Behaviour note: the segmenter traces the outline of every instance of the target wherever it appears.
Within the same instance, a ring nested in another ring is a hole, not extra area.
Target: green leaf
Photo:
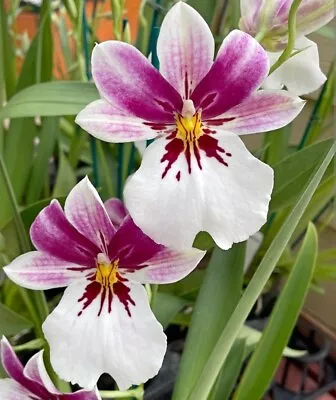
[[[199,379],[201,373],[219,337],[221,332],[230,316],[241,295],[243,279],[243,268],[245,256],[245,243],[241,243],[233,246],[230,250],[224,251],[216,247],[213,252],[210,262],[206,270],[205,276],[195,305],[182,357],[178,376],[173,395],[173,400],[183,400],[187,398],[191,389]]]
[[[9,32],[9,27],[7,21],[7,16],[5,8],[5,2],[1,0],[0,5],[0,69],[4,76],[4,80],[7,99],[11,98],[15,91],[15,57],[14,48]],[[0,108],[3,107],[1,103]],[[3,88],[0,89],[3,90]]]
[[[168,293],[157,292],[156,297],[153,308],[153,312],[156,317],[163,327],[165,329],[171,322],[178,313],[180,311],[187,305],[190,303],[186,300]]]
[[[295,207],[282,226],[274,240],[270,246],[239,302],[222,332],[220,337],[203,369],[202,373],[193,389],[189,399],[206,400],[217,377],[219,372],[227,357],[233,344],[237,337],[247,317],[269,279],[296,227],[323,176],[335,153],[336,144],[335,143],[322,162],[297,202]]]
[[[21,203],[25,192],[33,160],[34,146],[34,138],[36,135],[36,128],[33,119],[19,119],[11,121],[9,130],[6,135],[6,139],[4,153],[4,159],[10,180],[15,193],[17,202]],[[11,209],[9,199],[4,188],[3,183],[0,178],[1,207],[0,208],[0,231],[11,217]]]
[[[4,118],[8,117],[13,118],[32,116],[52,116],[75,115],[85,107],[89,103],[100,98],[93,83],[68,81],[57,81],[38,84],[27,88],[16,94],[0,112],[0,118]]]
[[[241,369],[243,365],[246,346],[244,339],[237,339],[234,344],[227,358],[217,379],[217,381],[210,395],[208,400],[228,400],[233,389],[238,379]]]
[[[270,210],[274,211],[295,203],[298,199],[302,190],[310,180],[316,167],[328,152],[333,144],[333,140],[329,139],[310,146],[295,153],[290,155],[274,166],[274,187],[270,204]]]
[[[37,155],[34,161],[29,180],[29,184],[27,188],[26,201],[29,204],[38,201],[40,198],[45,180],[48,176],[49,172],[49,160],[53,153],[59,131],[59,119],[55,117],[48,118],[45,118],[42,122],[42,128],[40,136],[40,142],[37,149]]]
[[[253,348],[255,348],[260,341],[262,337],[263,333],[258,330],[253,328],[246,325],[244,325],[241,330],[242,331],[238,334],[240,338],[245,339],[246,343],[246,347]],[[306,351],[298,350],[290,348],[286,346],[284,349],[282,354],[287,357],[294,358],[301,357],[307,353]]]
[[[61,150],[60,155],[58,171],[55,184],[53,191],[52,197],[59,197],[68,195],[71,189],[75,186],[77,182],[75,173],[68,160]]]
[[[247,398],[251,400],[258,400],[262,398],[269,385],[274,374],[280,362],[283,351],[290,337],[292,331],[294,327],[308,290],[315,266],[317,251],[317,244],[318,240],[316,230],[313,224],[310,223],[305,239],[298,255],[294,266],[272,312],[271,316],[268,323],[246,369],[237,391],[234,397],[235,400],[242,400]]]
[[[327,203],[332,200],[335,195],[335,190],[336,178],[334,174],[320,184],[309,204],[304,213],[301,219],[294,232],[293,236],[296,237],[304,231],[309,221],[313,220]]]
[[[288,143],[290,135],[291,130],[289,125],[285,127],[266,134],[264,137],[264,146],[267,150],[264,158],[264,162],[273,167],[275,165],[281,161],[286,155],[288,148]]]
[[[0,303],[0,336],[4,335],[9,336],[17,334],[24,330],[32,328],[32,323],[27,319],[23,317],[4,305]]]
[[[204,279],[205,271],[204,269],[197,269],[193,271],[193,272],[183,279],[175,283],[160,286],[160,291],[162,292],[169,293],[175,295],[179,297],[190,298],[190,296],[195,294],[199,290]]]

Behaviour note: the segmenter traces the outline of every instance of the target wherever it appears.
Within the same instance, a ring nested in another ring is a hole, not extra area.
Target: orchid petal
[[[217,118],[206,123],[210,128],[212,124],[219,126],[219,121],[224,121],[221,125],[225,131],[229,131],[240,135],[263,132],[271,131],[285,126],[293,120],[300,112],[304,106],[305,102],[298,97],[283,90],[260,90],[251,95],[243,102]]]
[[[260,12],[264,2],[264,0],[255,0],[251,2],[251,0],[240,0],[241,18],[239,23],[240,29],[251,34],[255,34],[258,23],[259,22]]]
[[[49,376],[46,370],[43,359],[43,350],[42,350],[31,357],[24,368],[23,373],[25,377],[37,383],[46,388],[49,393],[56,394],[60,394],[60,393],[55,386]]]
[[[8,376],[16,380],[20,379],[22,375],[23,371],[23,366],[11,346],[9,342],[4,335],[1,340],[0,346],[1,354],[1,361],[4,368]]]
[[[122,391],[133,384],[143,383],[156,374],[161,366],[166,348],[166,339],[161,326],[155,318],[150,308],[145,289],[138,283],[125,282],[124,286],[129,290],[129,295],[132,300],[127,313],[125,306],[120,300],[118,296],[113,295],[110,313],[107,305],[101,306],[100,296],[93,300],[80,316],[81,305],[77,300],[83,296],[86,283],[79,282],[73,284],[66,289],[64,295],[59,304],[48,317],[43,325],[43,330],[50,347],[51,363],[58,375],[63,379],[90,389],[95,385],[100,375],[105,372],[112,376]]]
[[[95,267],[95,256],[100,252],[100,249],[91,242],[74,228],[66,218],[58,200],[52,200],[49,206],[45,207],[38,215],[32,225],[30,230],[30,234],[33,244],[37,249],[62,260],[84,266]]]
[[[143,233],[139,227],[135,225],[131,217],[127,216],[111,241],[109,245],[109,256],[111,260],[118,258],[120,265],[124,268],[136,268],[151,258],[160,251],[164,250],[163,246],[156,243],[149,237]]]
[[[15,353],[7,339],[3,336],[1,340],[1,358],[2,364],[9,377],[18,383],[23,392],[28,391],[29,395],[33,394],[42,398],[47,397],[47,390],[41,385],[37,382],[26,377],[23,372],[23,366]]]
[[[187,99],[198,84],[208,72],[212,66],[214,54],[214,42],[212,34],[207,24],[198,12],[184,2],[177,2],[167,14],[162,23],[157,45],[157,51],[160,62],[160,72],[167,80],[180,94],[183,99]]]
[[[212,137],[204,135],[205,140],[218,141],[218,147],[224,151],[223,156],[227,165],[218,161],[219,156],[207,155],[204,151],[200,151],[201,170],[195,157],[191,158],[191,172],[189,173],[188,166],[183,153],[177,158],[164,178],[162,178],[162,165],[161,160],[166,148],[167,142],[165,138],[158,139],[147,148],[139,170],[130,178],[125,188],[124,195],[127,208],[135,222],[143,231],[157,242],[177,249],[191,247],[197,232],[206,231],[210,233],[220,248],[227,249],[234,243],[246,240],[251,235],[257,231],[266,222],[268,206],[273,185],[273,172],[271,168],[258,160],[250,154],[238,136],[229,132],[223,132]]]
[[[113,225],[118,229],[127,215],[129,213],[128,212],[123,203],[120,199],[116,198],[111,198],[104,203],[105,208]]]
[[[83,272],[87,273],[92,271],[90,267],[86,268],[79,265],[67,262],[43,252],[37,251],[33,251],[21,255],[14,260],[8,265],[4,267],[4,271],[11,280],[20,286],[31,289],[40,290],[63,287],[67,286],[77,279],[83,278]]]
[[[271,89],[275,89],[284,86],[292,93],[298,95],[302,95],[310,93],[318,89],[325,82],[326,77],[321,70],[319,64],[319,57],[317,44],[312,41],[304,37],[302,37],[296,41],[296,49],[301,50],[300,52],[286,61],[267,78],[263,85],[264,88]],[[282,53],[268,53],[273,64],[274,64]]]
[[[206,252],[194,248],[182,251],[177,251],[166,248],[147,261],[145,267],[134,272],[126,275],[130,279],[142,283],[164,284],[171,283],[181,280],[194,270],[206,253]]]
[[[180,111],[182,107],[182,101],[180,96],[176,91],[161,75],[150,63],[144,55],[134,47],[126,43],[115,41],[107,41],[97,45],[93,48],[92,59],[92,72],[95,83],[102,98],[106,100],[118,110],[130,116],[135,116],[151,122],[158,122],[163,123],[174,122],[172,110]]]
[[[267,54],[257,41],[247,34],[237,30],[234,30],[225,38],[220,48],[216,59],[212,67],[209,72],[196,88],[191,97],[196,108],[202,108],[202,118],[207,119],[215,117],[222,114],[243,101],[259,87],[266,77],[269,69],[269,63]]]
[[[31,399],[32,394],[18,383],[11,379],[5,378],[7,379],[0,379],[0,398],[3,400],[24,400]]]
[[[166,126],[164,125],[154,125],[134,116],[130,115],[125,112],[121,112],[104,100],[98,100],[91,103],[82,110],[76,117],[76,123],[92,135],[97,138],[104,141],[117,143],[122,142],[127,142],[154,138],[165,130]]]
[[[64,207],[65,216],[75,228],[103,251],[104,251],[115,233],[115,229],[96,190],[87,177],[85,177],[72,189],[67,198]]]
[[[334,18],[335,14],[335,4],[334,0],[303,0],[298,10],[296,17],[296,21],[297,35],[306,35],[315,31],[325,25]]]

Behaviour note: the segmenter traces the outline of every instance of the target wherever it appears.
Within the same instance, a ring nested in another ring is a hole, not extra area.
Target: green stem
[[[152,310],[155,302],[158,289],[158,284],[152,284],[151,287],[151,297],[150,302]]]
[[[296,37],[296,14],[302,0],[294,0],[290,9],[288,21],[288,41],[287,46],[277,61],[271,68],[269,74],[273,73],[277,68],[278,68],[286,61],[290,58],[294,49]]]
[[[144,392],[143,385],[139,385],[136,389],[132,389],[127,391],[100,391],[100,394],[102,398],[110,399],[129,398],[129,397],[134,398],[138,400],[142,400]]]

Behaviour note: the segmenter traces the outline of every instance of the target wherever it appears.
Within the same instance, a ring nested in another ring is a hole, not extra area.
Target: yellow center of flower
[[[105,262],[105,260],[101,260],[98,256],[97,265],[97,270],[95,279],[98,282],[103,286],[105,287],[109,287],[111,286],[118,281],[118,276],[117,278],[119,260],[117,259],[113,262]]]
[[[193,143],[193,142],[197,141],[199,137],[203,134],[202,129],[200,113],[196,113],[195,115],[191,116],[182,116],[178,114],[176,116],[176,124],[178,132],[176,137],[183,140],[185,142]]]

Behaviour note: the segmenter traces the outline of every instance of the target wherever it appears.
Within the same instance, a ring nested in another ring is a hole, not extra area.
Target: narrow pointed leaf
[[[234,398],[236,400],[242,400],[248,398],[251,400],[258,400],[262,398],[268,387],[281,359],[283,351],[289,339],[302,306],[310,284],[315,266],[317,253],[317,233],[313,224],[310,224],[304,241],[292,270],[271,315],[267,326],[263,333],[262,337],[245,371]]]
[[[241,299],[233,312],[209,358],[202,372],[188,399],[206,400],[219,373],[241,328],[272,273],[305,210],[335,153],[336,144],[334,144],[324,159],[300,197],[293,210],[284,223],[270,246],[258,268],[245,291]]]

